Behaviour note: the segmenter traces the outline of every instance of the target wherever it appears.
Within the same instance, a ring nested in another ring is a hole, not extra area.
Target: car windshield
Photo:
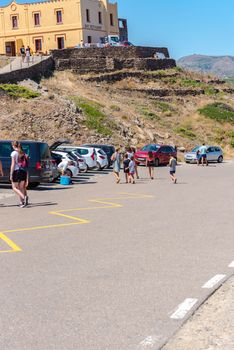
[[[111,41],[118,43],[119,42],[119,38],[114,36],[111,36],[110,40],[111,38]]]
[[[191,152],[197,152],[200,148],[200,146],[196,146],[194,149],[193,148]]]
[[[157,151],[160,147],[158,145],[154,145],[150,144],[151,145],[147,145],[142,148],[141,151]]]

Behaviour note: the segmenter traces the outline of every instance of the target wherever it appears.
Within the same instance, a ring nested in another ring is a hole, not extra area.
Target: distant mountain
[[[194,54],[194,55],[182,57],[177,62],[178,66],[179,66],[188,70],[209,73],[211,73],[217,76],[224,78],[234,78],[234,57],[230,56],[214,56],[198,55]]]

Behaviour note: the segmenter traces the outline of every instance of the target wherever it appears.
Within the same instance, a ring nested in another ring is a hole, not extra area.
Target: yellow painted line
[[[2,233],[0,233],[0,239],[1,239],[12,249],[10,250],[4,250],[0,251],[0,253],[7,253],[14,252],[18,252],[22,251],[20,247],[18,246],[4,234]]]
[[[71,216],[63,213],[73,212],[78,211],[86,211],[104,209],[118,208],[122,208],[123,206],[122,204],[111,202],[114,200],[138,199],[144,199],[155,198],[151,195],[145,195],[137,193],[131,193],[121,192],[119,197],[102,198],[90,199],[88,202],[101,204],[100,206],[86,207],[79,208],[67,209],[51,212],[49,214],[58,216],[66,218],[76,222],[65,223],[61,224],[55,224],[39,226],[32,227],[26,228],[21,228],[9,230],[4,231],[4,233],[0,233],[0,238],[12,248],[12,250],[8,250],[0,251],[0,253],[9,252],[18,252],[22,249],[19,247],[4,234],[5,233],[27,232],[55,228],[60,228],[90,223],[90,221],[85,219],[80,218],[75,216]]]
[[[78,217],[70,216],[71,215],[62,214],[62,211],[58,212],[52,212],[48,213],[50,214],[63,217],[73,220],[78,221],[77,225],[78,224],[87,224],[91,222],[88,220],[82,219]]]
[[[32,231],[45,229],[56,228],[60,228],[70,226],[76,225],[80,225],[83,223],[77,222],[71,222],[73,223],[58,224],[42,226],[38,226],[26,228],[22,228],[9,230],[4,231],[4,233],[12,233],[21,232]]]

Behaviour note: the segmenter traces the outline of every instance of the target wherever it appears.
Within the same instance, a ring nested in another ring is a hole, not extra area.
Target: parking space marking
[[[233,260],[229,266],[230,268],[234,268],[234,262]]]
[[[198,299],[192,298],[188,298],[184,300],[185,301],[181,303],[176,310],[170,317],[172,319],[177,319],[175,320],[183,319],[190,310],[195,306],[198,301]]]
[[[204,289],[210,289],[212,288],[217,284],[223,280],[223,279],[227,276],[223,274],[219,274],[215,276],[205,283],[202,287]]]
[[[137,193],[132,194],[124,192],[120,192],[118,197],[89,199],[88,202],[92,203],[96,203],[101,204],[98,206],[84,207],[54,211],[49,212],[50,216],[51,215],[62,217],[74,221],[72,222],[64,223],[30,227],[26,228],[18,228],[9,230],[5,230],[0,237],[13,249],[9,251],[0,251],[1,252],[13,252],[11,251],[18,252],[23,250],[18,246],[5,235],[7,233],[14,233],[27,232],[57,228],[67,227],[77,225],[88,224],[92,221],[78,217],[65,214],[66,213],[70,213],[80,211],[87,211],[103,209],[107,209],[120,208],[124,205],[117,203],[111,201],[115,200],[138,199],[149,199],[155,197],[151,195],[135,194]]]
[[[21,248],[17,245],[4,234],[2,233],[0,233],[0,239],[4,241],[11,249],[9,250],[0,250],[0,253],[7,253],[20,252],[21,250]]]

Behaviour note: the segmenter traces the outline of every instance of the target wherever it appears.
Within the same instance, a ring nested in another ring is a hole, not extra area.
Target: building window
[[[12,27],[13,29],[17,29],[18,27],[18,17],[16,16],[12,16]]]
[[[57,37],[57,45],[58,49],[64,49],[65,46],[64,41],[64,37]]]
[[[88,9],[86,9],[86,21],[89,22],[90,22],[90,10]]]
[[[56,18],[57,24],[61,24],[62,22],[62,11],[61,10],[57,10],[56,13]]]
[[[98,14],[98,18],[99,24],[102,24],[102,14],[99,10]]]
[[[110,17],[110,25],[113,26],[114,26],[113,14],[111,12]]]
[[[88,44],[91,44],[92,42],[92,37],[90,36],[88,36],[87,39]]]
[[[42,40],[40,39],[35,39],[35,52],[41,52],[42,50]]]
[[[40,14],[38,13],[34,13],[34,25],[36,26],[40,26]]]

